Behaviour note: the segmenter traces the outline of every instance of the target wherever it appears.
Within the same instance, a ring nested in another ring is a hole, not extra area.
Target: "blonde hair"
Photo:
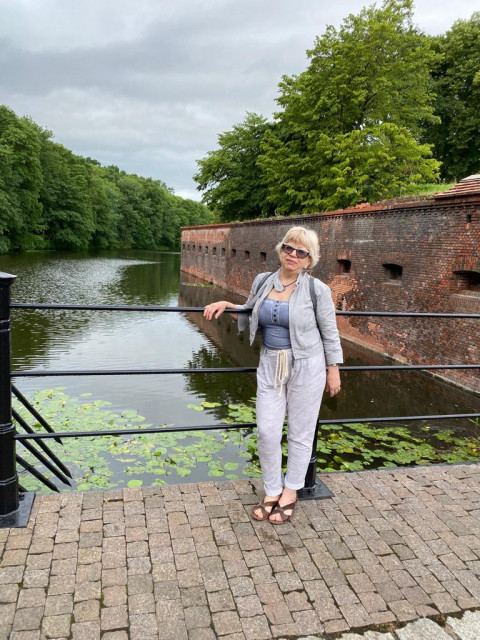
[[[283,243],[291,243],[291,242],[300,244],[308,250],[310,255],[310,260],[309,269],[313,268],[318,263],[320,251],[319,250],[319,241],[317,233],[311,229],[300,226],[296,226],[289,229],[281,241],[277,244],[276,249],[277,253],[280,254],[281,248]]]

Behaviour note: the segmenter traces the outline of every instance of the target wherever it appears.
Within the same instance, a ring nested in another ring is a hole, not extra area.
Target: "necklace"
[[[282,282],[282,285],[284,286],[284,290],[285,289],[298,281],[297,280],[296,278],[295,280],[287,284],[283,284]]]

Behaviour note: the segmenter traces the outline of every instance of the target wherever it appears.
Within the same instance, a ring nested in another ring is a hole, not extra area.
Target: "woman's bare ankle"
[[[297,496],[297,491],[289,488],[285,486],[281,496],[280,497],[279,501],[281,505],[288,504],[296,500]]]
[[[285,487],[278,501],[278,506],[283,507],[289,504],[295,503],[297,499],[297,491]],[[278,522],[282,520],[280,513],[274,513],[269,516],[270,520]],[[293,506],[285,510],[286,515],[290,515],[293,510]]]
[[[278,494],[272,495],[266,494],[263,500],[264,501],[278,500],[281,496],[283,494],[279,493]]]

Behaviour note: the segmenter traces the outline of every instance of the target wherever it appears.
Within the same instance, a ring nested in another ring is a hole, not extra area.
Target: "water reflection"
[[[320,415],[320,419],[376,417],[444,414],[480,411],[480,397],[453,387],[428,375],[413,371],[408,372],[392,371],[366,371],[362,372],[343,372],[342,392],[334,398],[324,395]],[[212,358],[208,350],[196,352],[191,362],[198,366],[257,366],[260,340],[255,341],[253,348],[248,347],[247,336],[238,336],[235,323],[228,317],[222,317],[218,320],[210,322],[195,314],[186,314],[190,322],[196,325],[215,345],[220,353],[228,353],[232,364],[222,364],[222,358]],[[220,374],[208,377],[208,383],[199,376],[191,376],[188,385],[189,390],[211,402],[220,397],[225,397],[228,402],[252,397],[255,392],[255,382],[251,375],[240,374],[247,379],[228,380],[234,374]],[[202,306],[220,298],[226,298],[239,303],[243,298],[236,298],[231,294],[202,286],[195,286],[195,280],[189,276],[186,283],[180,286],[180,304],[187,306]],[[346,365],[380,365],[390,363],[386,359],[342,339]],[[440,428],[451,426],[460,431],[472,432],[473,426],[469,420],[436,421]],[[422,427],[421,423],[412,422],[411,427],[415,432]],[[429,425],[435,429],[435,422]],[[209,364],[214,361],[218,364]]]

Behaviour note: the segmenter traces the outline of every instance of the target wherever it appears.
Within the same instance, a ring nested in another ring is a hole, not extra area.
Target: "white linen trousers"
[[[326,382],[326,371],[324,354],[295,359],[291,349],[285,350],[288,372],[281,383],[278,378],[278,350],[272,350],[262,347],[257,375],[257,395],[256,404],[258,453],[263,476],[264,490],[267,495],[274,496],[281,494],[284,486],[294,490],[303,488],[308,465],[311,458],[313,441],[321,402]],[[287,471],[283,480],[282,473],[282,456],[281,443],[285,413],[288,418],[288,427],[287,434],[288,450]]]

